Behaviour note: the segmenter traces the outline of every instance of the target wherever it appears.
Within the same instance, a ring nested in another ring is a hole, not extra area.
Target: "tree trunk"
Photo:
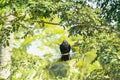
[[[7,78],[9,77],[10,73],[10,67],[11,59],[11,55],[10,50],[11,52],[11,47],[9,46],[5,48],[1,46],[0,47],[0,51],[1,49],[0,56],[0,68],[1,66],[0,73],[0,78],[8,79]]]
[[[1,78],[4,79],[8,79],[10,76],[11,62],[11,53],[13,45],[14,37],[13,38],[13,33],[10,34],[9,46],[5,47],[4,47],[0,45],[0,80]],[[13,27],[10,25],[10,21],[14,19],[15,18],[11,15],[9,16],[8,17],[8,18],[6,22],[3,26],[4,28],[5,26],[5,28],[9,26],[9,27]]]

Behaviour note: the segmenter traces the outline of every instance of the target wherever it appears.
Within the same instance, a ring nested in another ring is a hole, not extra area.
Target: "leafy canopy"
[[[89,80],[94,79],[98,80],[102,79],[103,80],[109,78],[114,80],[118,80],[120,77],[120,70],[119,72],[120,64],[120,48],[119,43],[120,45],[119,26],[120,19],[119,16],[119,12],[120,10],[119,5],[120,1],[118,0],[108,0],[102,1],[98,0],[96,1],[97,5],[97,7],[95,8],[91,7],[86,0],[1,0],[0,3],[0,21],[1,19],[0,26],[0,43],[4,46],[8,46],[9,44],[9,39],[10,33],[18,33],[22,31],[22,36],[15,36],[15,38],[20,39],[27,39],[25,40],[27,41],[23,42],[23,48],[12,50],[16,53],[20,54],[18,57],[15,53],[13,56],[13,72],[17,70],[19,66],[21,68],[17,71],[22,75],[24,75],[22,79],[30,78],[30,77],[36,68],[35,74],[33,79],[43,78],[47,79],[48,75],[47,71],[46,70],[46,66],[50,64],[46,61],[42,67],[36,66],[42,64],[43,64],[41,60],[42,59],[35,58],[35,61],[31,57],[24,60],[25,56],[24,58],[21,54],[26,53],[26,44],[30,43],[31,41],[36,39],[36,37],[33,38],[32,36],[35,36],[34,31],[37,29],[42,29],[46,31],[46,33],[48,33],[47,37],[52,35],[55,34],[54,29],[58,33],[61,33],[61,29],[60,32],[54,27],[62,27],[69,31],[69,36],[71,36],[72,37],[70,41],[75,41],[74,48],[73,46],[73,51],[80,54],[75,54],[74,58],[77,66],[75,69],[69,68],[72,72],[67,74],[70,76],[65,77],[65,79],[69,78],[74,80],[75,79],[81,79],[81,80],[85,79]],[[9,27],[5,27],[4,25],[8,22],[13,26]],[[9,21],[8,18],[11,14],[14,18],[14,19]],[[40,67],[40,71],[45,68],[45,72],[44,76],[43,73],[38,71]],[[116,22],[116,25],[110,26],[110,23],[112,23],[112,21]],[[17,76],[16,78],[17,72],[13,75],[14,80],[15,79],[19,78]],[[22,74],[27,69],[29,70],[25,73],[26,75]],[[41,39],[44,37],[40,34],[40,39]],[[34,63],[38,59],[38,64]],[[89,0],[89,2],[95,1],[93,0]],[[57,18],[57,21],[54,20],[54,18]],[[33,66],[34,64],[34,68],[30,70]],[[48,32],[50,28],[51,32]],[[22,61],[18,63],[16,61]],[[26,62],[27,60],[27,65],[25,64]],[[23,76],[20,76],[20,80],[21,78]],[[20,65],[15,65],[14,64],[18,64]],[[29,62],[30,59],[30,64]]]

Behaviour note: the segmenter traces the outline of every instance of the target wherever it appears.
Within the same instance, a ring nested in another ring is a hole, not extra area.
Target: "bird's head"
[[[67,40],[63,40],[62,44],[68,44],[68,41]]]

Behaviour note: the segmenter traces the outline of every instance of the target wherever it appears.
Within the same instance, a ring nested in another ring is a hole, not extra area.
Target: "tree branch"
[[[29,21],[34,22],[47,24],[55,25],[59,25],[64,27],[65,30],[65,25],[63,25],[59,23],[47,22],[46,22],[42,20],[43,21],[37,20],[26,20],[24,21]],[[116,33],[119,34],[120,34],[120,32],[115,30],[115,29],[110,29],[110,27],[98,26],[100,27],[96,27],[96,29],[103,30],[104,30],[110,31],[111,30],[111,31]],[[80,23],[76,23],[76,25],[80,25],[84,26],[85,24]]]
[[[48,24],[57,25],[62,25],[58,23],[48,22],[36,20],[32,20],[32,22],[35,22]]]

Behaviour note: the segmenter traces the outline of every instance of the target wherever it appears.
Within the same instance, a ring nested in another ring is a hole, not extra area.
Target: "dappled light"
[[[62,0],[1,0],[0,3],[0,61],[0,80],[120,80],[120,5],[120,0]]]

